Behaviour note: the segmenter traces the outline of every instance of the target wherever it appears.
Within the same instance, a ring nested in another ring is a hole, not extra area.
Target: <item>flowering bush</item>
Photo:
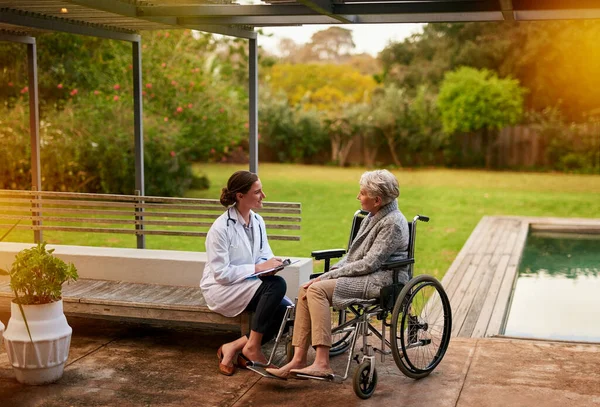
[[[225,39],[216,40],[209,34],[192,35],[191,31],[149,32],[141,34],[144,52],[143,79],[143,111],[144,118],[146,194],[181,195],[192,183],[191,160],[218,161],[247,154],[247,145],[242,144],[248,133],[243,124],[247,121],[247,97],[245,74],[245,41]],[[48,50],[61,50],[77,45],[76,51],[62,53],[56,58],[40,57],[40,93],[42,186],[46,190],[122,193],[134,193],[134,161],[131,50],[117,41],[103,41],[64,34],[53,34],[43,38]],[[17,63],[0,74],[0,92],[9,95],[1,113],[0,146],[0,187],[30,189],[30,163],[26,76],[20,75],[23,67]],[[206,180],[199,179],[193,185],[206,185]]]
[[[64,109],[56,113],[52,121],[43,120],[40,125],[42,186],[44,190],[133,194],[135,189],[135,171],[132,108],[130,99],[113,100],[112,95],[92,95],[82,96],[78,103],[68,102]],[[167,196],[182,195],[192,181],[191,164],[177,153],[177,141],[178,127],[171,122],[168,129],[159,119],[147,118],[145,125],[145,149],[144,153],[146,194]],[[29,133],[27,121],[27,109],[23,104],[11,109],[3,109],[0,121],[0,188],[15,189],[27,189],[31,188]]]

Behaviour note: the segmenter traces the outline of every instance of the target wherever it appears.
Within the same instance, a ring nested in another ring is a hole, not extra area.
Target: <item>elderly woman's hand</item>
[[[315,278],[310,280],[304,284],[303,283],[302,288],[304,288],[306,290],[314,283],[320,281],[321,281],[319,276]],[[302,296],[301,299],[305,299],[306,298],[306,294]]]

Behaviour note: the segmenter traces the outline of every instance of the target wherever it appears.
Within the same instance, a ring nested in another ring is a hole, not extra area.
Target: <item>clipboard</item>
[[[252,273],[245,276],[241,279],[237,281],[240,281],[246,279],[248,279],[261,276],[261,275],[268,274],[273,272],[277,272],[282,270],[286,267],[290,265],[294,264],[300,261],[299,259],[297,260],[292,261],[289,259],[285,259],[282,265],[265,270],[262,271],[258,273]]]

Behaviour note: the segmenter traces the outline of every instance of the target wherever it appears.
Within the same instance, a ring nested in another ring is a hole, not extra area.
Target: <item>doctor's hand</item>
[[[257,273],[273,268],[281,266],[283,264],[281,259],[279,258],[274,257],[262,263],[255,265],[255,273]],[[274,272],[263,275],[271,275],[275,274],[275,270]]]

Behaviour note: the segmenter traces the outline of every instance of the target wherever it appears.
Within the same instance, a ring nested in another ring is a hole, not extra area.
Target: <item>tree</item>
[[[370,99],[370,94],[376,85],[375,81],[369,76],[361,74],[357,71],[345,65],[321,64],[282,64],[273,66],[268,76],[270,85],[274,91],[283,90],[287,96],[289,101],[292,106],[302,103],[306,109],[315,108],[320,111],[338,111],[348,104],[359,103]]]
[[[350,54],[355,47],[355,46],[352,36],[352,31],[344,28],[334,26],[321,31],[314,33],[311,38],[311,42],[308,44],[313,53],[319,60],[335,61],[339,61],[342,56]]]
[[[402,136],[406,136],[407,128],[403,125],[406,121],[408,110],[408,98],[405,91],[392,84],[384,88],[379,89],[373,98],[373,111],[372,109],[373,124],[381,133],[384,137],[395,165],[401,168],[401,163],[397,151],[398,144]]]
[[[528,109],[541,111],[550,106],[559,106],[569,120],[579,121],[585,118],[585,113],[600,107],[600,92],[593,92],[589,90],[600,88],[600,54],[597,50],[597,40],[600,36],[600,20],[573,20],[569,21],[543,21],[510,23],[508,22],[427,24],[422,32],[397,43],[391,44],[378,55],[382,61],[384,81],[394,83],[413,94],[420,85],[425,84],[436,90],[443,80],[445,72],[464,66],[495,71],[501,77],[510,76],[519,80],[520,84],[529,91],[525,96],[525,103]]]
[[[346,163],[347,157],[353,144],[359,136],[363,136],[368,128],[367,118],[369,114],[369,105],[366,103],[356,103],[345,106],[340,112],[334,112],[330,113],[329,117],[325,122],[328,127],[331,145],[331,155],[332,161],[337,163],[342,168]]]
[[[440,110],[443,129],[448,133],[484,131],[484,142],[487,147],[486,158],[486,167],[490,167],[492,131],[500,129],[506,126],[515,124],[521,119],[523,112],[523,99],[525,90],[519,86],[518,81],[510,78],[501,79],[494,73],[486,69],[480,70],[468,67],[462,67],[445,75],[438,98],[438,105]]]

